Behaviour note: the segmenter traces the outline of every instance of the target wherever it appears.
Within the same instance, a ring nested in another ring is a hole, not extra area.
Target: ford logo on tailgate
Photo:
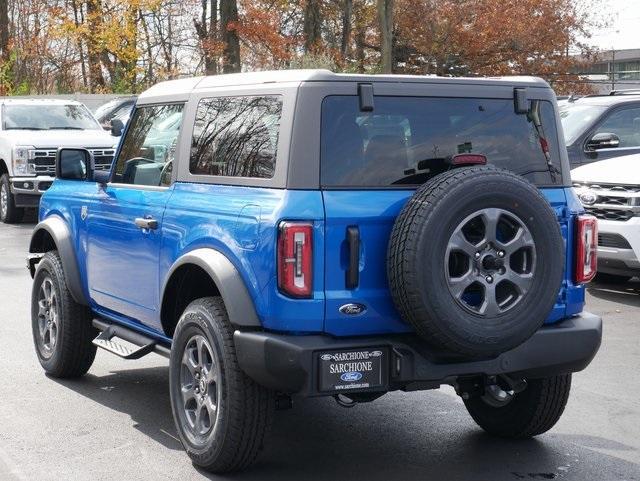
[[[359,372],[352,371],[354,372],[347,372],[343,373],[340,377],[341,380],[346,382],[353,381],[358,381],[362,378],[362,374]]]
[[[364,313],[367,307],[362,304],[356,303],[350,303],[340,306],[339,310],[342,314],[349,315],[358,315]]]

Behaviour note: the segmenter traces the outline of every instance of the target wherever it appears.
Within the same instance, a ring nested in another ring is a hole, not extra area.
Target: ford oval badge
[[[362,304],[356,303],[350,303],[348,304],[342,305],[339,309],[340,312],[346,315],[356,315],[363,314],[366,310],[366,306]]]
[[[340,377],[341,380],[347,382],[354,381],[358,381],[363,377],[362,373],[354,371],[350,372],[347,372],[343,373]]]
[[[598,195],[591,191],[584,191],[578,194],[578,196],[582,203],[589,206],[595,204],[598,199]]]

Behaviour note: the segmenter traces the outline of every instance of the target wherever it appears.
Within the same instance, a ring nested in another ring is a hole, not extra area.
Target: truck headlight
[[[27,176],[35,175],[35,166],[33,162],[35,155],[35,146],[15,146],[12,151],[13,174],[16,176],[21,175],[29,175]]]

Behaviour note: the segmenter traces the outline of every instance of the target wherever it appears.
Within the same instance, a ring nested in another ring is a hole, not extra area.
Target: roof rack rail
[[[608,95],[612,96],[617,95],[639,94],[640,94],[640,89],[622,89],[620,90],[611,90]]]

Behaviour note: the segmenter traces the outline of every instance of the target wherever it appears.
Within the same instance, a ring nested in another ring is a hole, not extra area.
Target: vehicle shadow
[[[552,432],[538,439],[517,441],[497,439],[486,435],[476,427],[457,398],[445,392],[435,391],[424,393],[391,393],[372,403],[348,409],[340,407],[330,397],[295,401],[293,409],[276,412],[273,429],[263,453],[256,465],[244,472],[225,476],[214,475],[195,468],[203,477],[213,480],[222,479],[266,481],[348,479],[423,481],[427,479],[452,481],[456,480],[579,479],[609,479],[606,472],[635,473],[640,479],[640,466],[603,453],[598,450],[625,451],[634,449],[616,441],[594,436],[569,435]],[[173,425],[168,390],[168,367],[163,366],[110,372],[107,376],[88,375],[80,381],[54,380],[62,385],[109,408],[129,415],[139,431],[169,449],[182,450]]]
[[[97,376],[90,373],[77,380],[67,380],[50,377],[48,378],[110,409],[127,414],[131,417],[136,429],[167,448],[181,451],[182,447],[175,430],[170,405],[168,382],[168,366],[154,367],[113,371],[105,376]]]
[[[640,307],[640,280],[635,278],[631,280],[623,283],[613,283],[593,282],[587,285],[587,290],[589,294],[599,299],[634,307]]]

